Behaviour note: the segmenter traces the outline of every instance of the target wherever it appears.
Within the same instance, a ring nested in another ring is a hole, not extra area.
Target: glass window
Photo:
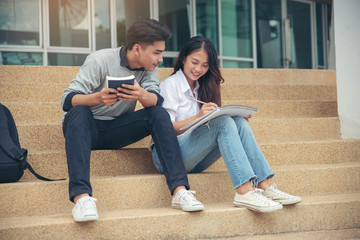
[[[111,43],[110,22],[110,7],[109,0],[106,1],[102,0],[95,0],[95,17],[94,21],[95,23],[96,41],[96,48],[97,50],[105,48],[109,48],[111,47]]]
[[[251,0],[221,0],[221,11],[222,47],[224,56],[252,58],[252,35],[251,12]]]
[[[223,60],[223,67],[226,68],[253,68],[253,63],[251,62],[236,61],[228,60]]]
[[[86,58],[89,55],[85,54],[71,54],[53,53],[49,53],[48,56],[48,65],[51,66],[81,66],[84,62]]]
[[[166,44],[166,51],[179,51],[184,44],[189,40],[190,36],[190,6],[188,0],[159,0],[159,20],[166,25],[171,28],[173,36]]]
[[[150,5],[149,0],[137,0],[133,1],[123,0],[116,0],[117,20],[117,42],[118,46],[124,46],[126,43],[126,31],[129,26],[133,24],[136,20],[150,18]]]
[[[258,68],[283,68],[282,57],[282,44],[281,11],[281,0],[256,0],[256,19],[257,41],[257,64]]]
[[[176,58],[167,57],[165,58],[164,56],[163,61],[163,62],[159,64],[160,69],[161,68],[164,67],[169,68],[173,68]]]
[[[50,25],[49,29],[50,33],[50,46],[73,47],[82,47],[89,48],[89,27],[88,4],[88,0],[50,0],[49,3],[49,15]]]
[[[214,44],[218,52],[219,52],[218,41],[218,9],[217,0],[197,0],[196,3],[196,16],[197,30],[197,34],[200,35],[204,36],[210,39]]]
[[[305,69],[312,69],[312,44],[311,40],[312,36],[311,31],[311,5],[306,2],[299,2],[287,0],[287,14],[290,21],[290,37],[291,55],[291,59],[290,68]]]
[[[40,17],[39,10],[39,0],[0,0],[0,44],[9,45],[39,45],[39,21]]]
[[[27,52],[0,52],[0,57],[1,65],[43,65],[43,54],[41,53]]]

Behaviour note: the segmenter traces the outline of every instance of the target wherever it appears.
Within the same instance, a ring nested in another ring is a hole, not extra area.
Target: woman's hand
[[[253,116],[251,115],[248,117],[243,118],[248,122],[249,122],[249,119]]]
[[[212,102],[208,102],[208,103],[203,104],[201,108],[199,114],[198,112],[198,117],[200,117],[210,112],[219,106],[217,104]]]

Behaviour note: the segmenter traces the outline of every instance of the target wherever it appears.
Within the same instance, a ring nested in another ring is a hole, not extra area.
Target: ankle
[[[263,180],[263,181],[259,183],[257,187],[265,191],[265,190],[271,186],[271,185],[268,179],[267,179]]]
[[[182,186],[178,186],[174,189],[173,194],[174,197],[178,191],[182,189],[183,189],[187,190],[186,189],[184,185],[180,185]]]
[[[255,190],[254,186],[253,188],[250,182],[247,182],[245,183],[236,189],[236,191],[237,193],[242,195],[254,190]]]
[[[87,196],[91,196],[87,193],[81,193],[83,194],[79,194],[74,197],[74,203],[76,204],[77,201],[81,198]]]

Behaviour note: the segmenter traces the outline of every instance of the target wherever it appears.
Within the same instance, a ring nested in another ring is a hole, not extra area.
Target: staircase
[[[171,208],[171,198],[163,175],[158,174],[153,166],[150,153],[147,149],[150,137],[120,150],[98,150],[91,153],[91,173],[94,197],[98,199],[97,205],[100,218],[97,222],[75,223],[70,215],[73,204],[68,201],[68,181],[50,182],[39,181],[27,170],[19,183],[0,184],[0,239],[181,239],[208,239],[219,238],[242,239],[249,236],[276,239],[288,239],[294,236],[309,236],[349,238],[360,238],[360,140],[344,140],[340,138],[340,127],[337,112],[337,104],[335,71],[319,70],[221,69],[226,82],[222,86],[223,105],[238,104],[258,107],[260,111],[249,120],[260,147],[276,175],[274,179],[280,189],[300,196],[304,199],[300,204],[285,207],[282,211],[266,214],[257,213],[246,209],[232,207],[234,190],[222,159],[217,161],[211,168],[201,174],[189,174],[190,187],[197,192],[196,197],[205,204],[205,210],[197,213],[187,213]],[[12,66],[0,66],[0,102],[11,110],[17,125],[22,147],[29,150],[28,160],[39,174],[53,178],[67,177],[66,157],[60,120],[63,113],[60,104],[61,94],[77,73],[78,67]],[[171,73],[171,69],[159,69],[159,76],[162,80]]]

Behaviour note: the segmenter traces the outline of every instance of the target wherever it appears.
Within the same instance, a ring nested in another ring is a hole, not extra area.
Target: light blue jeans
[[[274,175],[260,149],[256,141],[252,131],[248,123],[244,118],[238,117],[231,117],[227,115],[223,115],[211,120],[206,124],[201,126],[189,133],[178,137],[182,157],[184,162],[185,168],[188,173],[198,173],[203,171],[209,167],[222,156],[235,189],[249,181],[255,186],[263,180],[272,178]],[[163,168],[159,160],[155,147],[152,152],[155,167],[161,173],[163,173]]]

